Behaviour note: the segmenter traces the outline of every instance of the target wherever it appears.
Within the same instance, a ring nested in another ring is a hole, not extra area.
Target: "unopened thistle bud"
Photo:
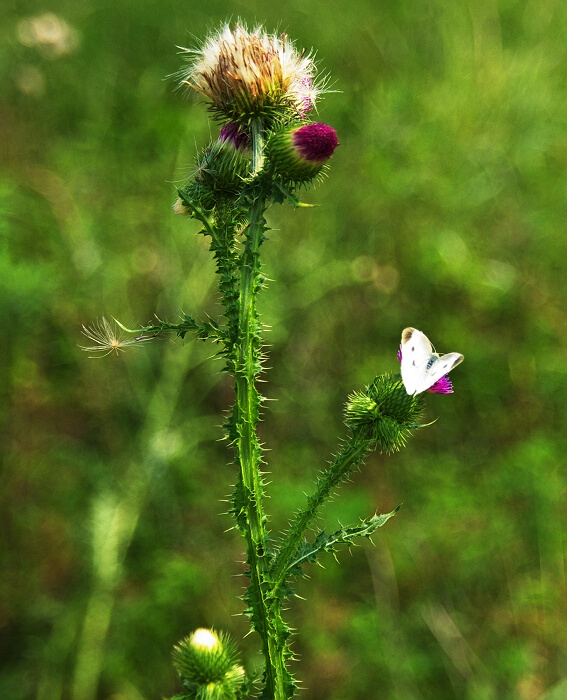
[[[345,422],[353,431],[362,428],[371,438],[382,451],[389,453],[397,450],[404,445],[412,430],[421,426],[417,423],[424,405],[421,395],[408,395],[400,377],[385,375],[377,377],[367,388],[365,392],[355,392],[350,396],[345,408]]]
[[[251,144],[248,132],[236,122],[229,122],[220,129],[219,140],[228,144],[237,149],[242,149],[249,148]]]
[[[197,157],[195,173],[192,181],[180,191],[186,199],[205,209],[212,209],[221,197],[233,197],[239,194],[245,180],[249,176],[251,169],[251,159],[250,140],[248,134],[235,123],[229,123],[222,128],[218,139],[204,149]],[[176,201],[172,210],[177,214],[192,214],[191,210],[180,196]]]
[[[234,643],[224,635],[216,633],[212,630],[201,628],[175,646],[173,652],[173,661],[178,671],[184,688],[187,694],[182,697],[198,700],[235,700],[238,696],[245,679],[244,669],[238,663],[238,656]]]
[[[237,189],[242,186],[243,179],[250,175],[251,163],[251,152],[248,146],[247,135],[238,131],[228,136],[221,132],[219,139],[206,148],[198,162],[195,179],[215,191],[219,192]]]
[[[335,149],[339,144],[336,131],[330,126],[320,123],[315,123],[288,127],[273,134],[267,143],[267,154],[276,172],[287,180],[295,182],[305,182],[311,180],[320,174],[325,164],[333,154]]]
[[[240,23],[233,28],[227,24],[217,33],[209,37],[200,49],[182,49],[191,57],[188,67],[179,72],[181,83],[201,93],[210,104],[210,108],[220,116],[245,123],[256,116],[268,121],[284,117],[301,117],[312,108],[322,88],[315,83],[315,64],[312,56],[304,52],[298,52],[285,34],[269,34],[260,26],[250,30]]]

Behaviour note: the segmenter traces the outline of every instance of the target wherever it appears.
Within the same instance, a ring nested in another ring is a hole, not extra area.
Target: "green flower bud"
[[[215,192],[221,193],[225,192],[234,193],[242,187],[243,181],[251,172],[251,150],[244,145],[245,141],[238,142],[230,138],[223,138],[221,133],[221,137],[206,148],[201,155],[197,162],[197,168],[194,180],[203,187]]]
[[[245,679],[244,669],[238,663],[238,655],[234,643],[224,635],[219,635],[213,630],[201,628],[175,646],[173,652],[173,661],[179,673],[186,694],[183,698],[198,700],[235,700],[238,696]]]
[[[348,427],[353,430],[362,429],[369,433],[372,439],[383,451],[390,453],[397,450],[404,445],[412,430],[420,427],[418,422],[424,403],[421,395],[408,395],[400,376],[383,375],[377,377],[367,388],[365,392],[355,392],[351,394],[345,408],[345,421]]]

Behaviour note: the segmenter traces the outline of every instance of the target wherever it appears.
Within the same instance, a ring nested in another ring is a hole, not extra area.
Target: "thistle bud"
[[[332,127],[321,123],[313,123],[304,125],[288,127],[272,135],[267,144],[267,154],[276,172],[287,180],[295,182],[305,182],[313,179],[321,172],[325,164],[333,154],[334,150],[339,144],[336,132]]]
[[[227,122],[221,129],[219,136],[219,140],[231,146],[236,149],[241,149],[249,148],[251,144],[250,141],[250,137],[247,131],[241,126],[235,122]]]
[[[404,445],[412,430],[420,427],[418,422],[424,403],[421,395],[408,395],[401,378],[395,376],[383,375],[377,377],[367,388],[365,392],[355,392],[350,396],[345,408],[345,423],[353,430],[364,429],[381,450],[388,453],[394,452]]]
[[[233,642],[223,635],[219,635],[213,630],[201,628],[175,646],[173,652],[174,663],[179,673],[184,688],[187,694],[183,698],[199,700],[235,700],[238,696],[245,679],[244,669],[238,663],[238,656]]]
[[[244,145],[247,138],[246,134],[240,133],[228,136],[221,133],[219,139],[206,148],[198,160],[195,180],[214,192],[233,191],[242,186],[243,179],[249,175],[251,166],[251,151]]]
[[[186,187],[181,190],[186,199],[207,210],[212,209],[222,196],[234,197],[239,193],[245,180],[249,176],[251,169],[251,160],[250,139],[246,131],[234,123],[229,123],[222,127],[219,138],[204,149],[197,157],[195,173],[192,181]],[[193,213],[179,197],[173,207],[174,213],[184,215]]]

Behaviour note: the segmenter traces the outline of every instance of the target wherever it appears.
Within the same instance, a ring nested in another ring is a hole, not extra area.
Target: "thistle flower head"
[[[193,648],[203,650],[209,650],[211,651],[219,647],[220,643],[217,634],[205,628],[199,628],[189,637],[189,643]]]
[[[362,430],[366,432],[380,449],[387,453],[392,453],[404,445],[412,430],[420,427],[419,420],[423,406],[423,397],[419,395],[408,395],[399,376],[386,375],[377,376],[372,383],[362,392],[358,391],[351,394],[345,408],[345,422],[353,430]]]
[[[251,158],[250,139],[247,131],[234,122],[230,122],[222,128],[218,139],[210,144],[199,153],[196,160],[196,167],[193,181],[184,191],[190,201],[197,201],[207,209],[212,208],[220,195],[233,196],[238,194],[243,182],[250,172],[251,168]],[[182,202],[177,200],[174,206],[174,213],[185,213]]]
[[[444,375],[431,386],[426,390],[431,393],[446,394],[453,393],[453,386],[451,381],[448,376],[449,375]]]
[[[335,149],[339,144],[336,131],[331,127],[325,124],[319,123],[314,123],[298,127],[291,132],[291,143],[299,158],[314,164],[322,164],[328,160],[333,154]]]
[[[453,387],[452,383],[447,374],[446,374],[441,377],[425,390],[425,391],[429,393],[446,394],[454,393]],[[397,358],[400,363],[402,362],[402,345],[398,348]],[[458,364],[462,359],[462,355],[460,360],[455,363]]]
[[[233,29],[227,24],[218,32],[210,36],[200,49],[182,49],[190,56],[189,65],[179,73],[181,85],[185,85],[201,93],[210,104],[212,110],[229,119],[244,122],[254,117],[262,116],[267,119],[274,116],[303,116],[314,107],[315,102],[322,88],[315,83],[315,63],[311,54],[297,51],[286,35],[269,34],[260,26],[250,30],[239,22]]]
[[[330,158],[339,144],[336,131],[330,126],[320,123],[289,126],[273,134],[267,143],[267,152],[276,172],[288,180],[298,182],[304,182],[312,179],[320,173],[324,165]]]

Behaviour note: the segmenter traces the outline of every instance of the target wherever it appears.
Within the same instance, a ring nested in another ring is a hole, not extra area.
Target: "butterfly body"
[[[409,327],[402,332],[401,345],[401,375],[407,393],[411,395],[424,392],[431,387],[464,359],[462,354],[454,352],[443,355],[434,352],[433,347],[425,334],[415,328]]]

